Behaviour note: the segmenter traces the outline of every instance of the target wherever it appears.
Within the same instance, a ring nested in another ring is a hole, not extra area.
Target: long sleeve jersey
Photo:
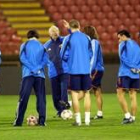
[[[68,62],[69,70],[69,74],[75,74],[73,75],[80,74],[90,74],[90,60],[92,55],[92,51],[90,39],[83,33],[79,31],[77,31],[65,37],[64,41],[63,42],[61,52],[61,56],[63,60]]]
[[[91,42],[93,54],[90,65],[91,65],[90,69],[91,67],[91,72],[94,70],[100,71],[104,71],[104,68],[103,59],[101,46],[98,40],[94,39],[92,39]]]
[[[48,74],[49,78],[52,78],[64,73],[68,73],[68,67],[67,62],[66,62],[61,59],[60,52],[61,47],[63,39],[63,37],[59,37],[55,40],[52,39],[48,41],[44,44],[44,47],[46,51],[48,59],[48,64],[47,62],[48,70]]]
[[[118,74],[118,76],[128,76],[128,77],[136,79],[139,78],[139,74],[136,74],[132,72],[131,71],[132,68],[140,68],[140,47],[134,40],[130,39],[129,40],[121,42],[119,45],[119,54],[120,62],[120,66]]]
[[[30,39],[26,42],[21,45],[20,50],[20,61],[22,65],[22,76],[23,78],[28,76],[32,76],[45,78],[44,68],[47,60],[47,57],[46,57],[44,48],[42,44],[35,38],[32,38]]]

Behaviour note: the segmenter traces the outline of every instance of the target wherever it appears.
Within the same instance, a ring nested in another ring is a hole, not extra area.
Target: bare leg
[[[129,94],[131,101],[131,115],[134,116],[136,115],[137,109],[137,97],[136,96],[137,92],[133,89],[131,89],[129,93]]]
[[[96,98],[96,102],[98,110],[101,111],[102,111],[103,101],[102,97],[101,88],[96,88],[98,89],[94,90],[94,94]]]

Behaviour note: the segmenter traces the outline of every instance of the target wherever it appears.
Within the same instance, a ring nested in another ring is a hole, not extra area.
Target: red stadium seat
[[[62,14],[66,12],[68,12],[68,8],[66,6],[62,5],[60,7],[59,5],[58,11],[62,13]]]
[[[138,0],[131,0],[129,1],[131,5],[139,5],[140,3],[140,1]]]
[[[140,24],[140,18],[137,18],[135,21],[136,26],[138,26],[139,28]]]
[[[129,4],[129,1],[127,0],[118,0],[118,3],[121,5],[125,5]]]
[[[89,23],[86,19],[81,19],[80,22],[81,27],[84,27],[90,24]]]
[[[127,4],[128,5],[124,5],[124,11],[127,12],[127,13],[132,11],[133,9],[133,7],[131,5]]]
[[[83,5],[80,7],[80,11],[83,13],[85,13],[90,11],[89,6]]]
[[[90,8],[91,10],[90,11],[97,13],[101,11],[101,7],[97,5],[91,5]]]
[[[101,12],[99,12],[96,14],[96,18],[100,20],[104,19],[105,17],[105,13]]]
[[[93,5],[97,4],[97,1],[95,0],[86,0],[86,4],[89,5]]]
[[[118,29],[119,30],[125,30],[123,29],[128,30],[128,28],[124,25],[123,24],[119,26]]]
[[[129,16],[130,18],[135,20],[136,19],[139,17],[137,12],[136,12],[133,11],[129,13]],[[140,14],[140,13],[139,12],[139,14]]]
[[[106,31],[110,34],[112,35],[112,34],[116,32],[116,27],[115,29],[113,25],[110,25],[108,26]]]
[[[6,27],[5,33],[10,36],[14,35],[15,33],[16,35],[16,30],[14,28],[8,27],[7,29]]]
[[[114,5],[113,8],[113,12],[114,10],[117,14],[118,13],[122,11],[122,7],[121,6],[117,4],[118,5]]]
[[[111,26],[111,21],[106,18],[104,18],[103,20],[102,18],[101,24],[105,27],[109,26],[110,24]]]
[[[3,28],[8,28],[6,27],[10,26],[8,22],[4,21],[0,21],[0,29]]]
[[[79,5],[82,6],[80,5],[85,5],[86,3],[86,1],[84,0],[76,0],[75,3],[75,4],[79,6]]]
[[[73,0],[65,0],[64,3],[64,4],[68,6],[73,5],[75,5],[75,1]]]
[[[104,26],[98,25],[99,26],[96,26],[97,31],[100,35],[101,34],[106,31],[105,30]]]
[[[0,37],[0,42],[4,42],[7,43],[10,39],[11,36],[5,35],[7,34],[2,34]]]
[[[69,8],[70,12],[74,13],[79,12],[79,9],[76,5],[73,5],[69,6]]]
[[[117,28],[117,30],[122,23],[122,20],[121,20],[117,18],[116,18],[112,21],[114,22],[112,22],[115,27],[113,28]]]
[[[103,6],[101,5],[106,5],[107,4],[107,0],[97,0],[97,4]]]
[[[56,12],[52,15],[52,19],[55,21],[61,20],[62,18],[62,14],[58,12]]]
[[[106,13],[107,15],[107,13],[112,11],[111,6],[107,5],[105,5],[102,7],[102,11]]]
[[[137,27],[135,25],[131,25],[129,28],[130,32],[134,33],[138,31]]]
[[[54,0],[54,5],[56,6],[60,6],[64,4],[64,1],[62,0]]]
[[[57,12],[57,8],[53,5],[52,5],[48,7],[48,12],[52,14],[56,12]]]
[[[139,13],[140,13],[140,2],[139,5],[135,5],[135,7],[134,7],[136,12]],[[139,15],[139,17],[140,17],[140,16]]]
[[[118,14],[118,18],[123,19],[127,18],[127,13],[125,12],[119,12]]]
[[[43,4],[46,8],[50,6],[51,5],[53,5],[53,1],[49,0],[44,0]]]
[[[118,0],[107,0],[107,4],[112,6],[113,5],[114,5],[118,4]],[[115,6],[113,6],[113,7],[114,7]]]
[[[101,39],[101,40],[106,41],[110,39],[110,37],[108,33],[106,32],[104,32],[100,35]]]
[[[107,14],[107,18],[113,22],[115,22],[113,20],[117,17],[116,13],[112,12],[110,12]]]
[[[74,18],[78,20],[80,20],[84,18],[84,17],[83,13],[79,12],[78,12],[74,14]]]
[[[127,27],[133,24],[131,23],[133,22],[130,18],[128,18],[124,19],[124,23],[123,21],[124,25],[126,25]]]
[[[92,26],[96,26],[95,27],[99,25],[100,25],[100,21],[97,19],[92,19],[91,22]]]
[[[67,19],[65,20],[69,21],[72,19],[73,19],[73,14],[69,12],[67,12],[63,14],[63,19]]]
[[[94,18],[95,18],[95,14],[92,12],[86,12],[85,14],[85,18],[90,21]]]

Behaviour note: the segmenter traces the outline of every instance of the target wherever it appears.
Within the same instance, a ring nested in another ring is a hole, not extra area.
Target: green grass
[[[18,99],[18,96],[13,95],[11,96],[5,95],[0,95],[0,140],[139,140],[140,138],[140,112],[138,111],[136,118],[136,122],[132,124],[124,125],[120,124],[123,118],[124,117],[120,107],[117,99],[116,94],[105,94],[103,95],[104,103],[104,119],[100,120],[92,120],[91,122],[91,126],[87,126],[83,125],[79,127],[75,127],[71,125],[74,120],[65,121],[59,118],[53,118],[53,115],[56,113],[54,109],[52,104],[52,100],[50,95],[47,95],[47,126],[45,127],[33,126],[27,126],[26,123],[26,119],[30,114],[37,115],[36,111],[35,102],[35,97],[33,94],[30,98],[27,110],[25,116],[24,123],[22,127],[13,127],[12,124],[14,120],[16,107]],[[91,115],[95,115],[96,111],[95,99],[93,95],[92,96],[92,111]],[[83,103],[81,103],[82,117],[84,121],[84,118]],[[138,101],[140,101],[140,95],[138,95]],[[127,98],[128,100],[128,96],[127,94]]]

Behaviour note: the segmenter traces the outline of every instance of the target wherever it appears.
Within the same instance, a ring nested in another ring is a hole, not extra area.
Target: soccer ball
[[[32,126],[34,126],[38,124],[38,118],[36,116],[30,115],[27,119],[27,125]]]
[[[65,110],[62,111],[61,116],[63,120],[68,120],[72,119],[73,115],[72,111],[70,110],[65,109]]]

